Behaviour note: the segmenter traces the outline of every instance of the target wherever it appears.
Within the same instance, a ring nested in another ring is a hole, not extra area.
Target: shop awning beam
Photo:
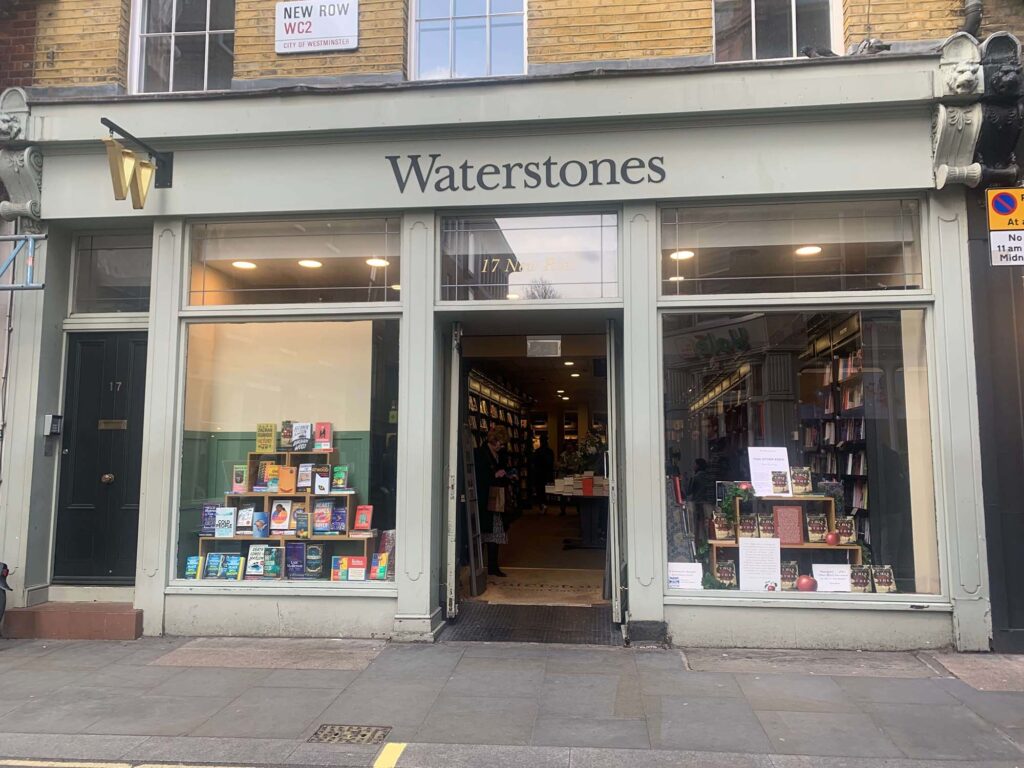
[[[154,183],[155,188],[160,189],[172,188],[173,178],[173,164],[174,156],[173,152],[159,152],[112,121],[104,117],[99,120],[111,133],[135,145],[147,154],[155,163],[156,167]]]
[[[33,284],[36,243],[46,239],[46,235],[40,234],[22,234],[20,235],[0,235],[0,242],[10,242],[15,243],[10,253],[0,266],[0,291],[29,290],[40,290],[44,288],[44,283]],[[26,250],[25,283],[7,282],[1,282],[10,268],[12,278],[16,277],[16,260],[20,253]]]

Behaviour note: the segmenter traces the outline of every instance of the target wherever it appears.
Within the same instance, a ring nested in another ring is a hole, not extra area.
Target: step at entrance
[[[3,618],[2,637],[13,639],[110,640],[135,640],[142,636],[142,610],[135,609],[131,603],[99,602],[84,603],[76,602],[50,602],[27,608],[9,608]]]
[[[490,604],[478,602],[463,602],[460,606],[457,621],[447,624],[439,640],[450,641],[523,642],[602,645],[616,646],[623,645],[620,629],[613,623],[609,606],[580,607]]]

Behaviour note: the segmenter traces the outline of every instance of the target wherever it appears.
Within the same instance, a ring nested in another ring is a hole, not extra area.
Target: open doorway
[[[608,333],[577,333],[565,335],[475,335],[468,328],[459,338],[457,376],[453,375],[451,431],[457,444],[458,467],[455,553],[458,566],[448,569],[456,587],[448,602],[449,618],[460,615],[462,639],[503,639],[566,642],[615,642],[622,638],[613,627],[612,595],[617,594],[614,514],[613,429],[610,416],[609,343]]]

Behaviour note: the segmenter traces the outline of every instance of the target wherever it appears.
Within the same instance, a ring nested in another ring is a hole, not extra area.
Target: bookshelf
[[[528,488],[528,457],[532,449],[528,415],[524,407],[523,398],[512,390],[491,380],[478,371],[469,371],[467,383],[468,394],[467,398],[466,425],[474,437],[475,447],[482,445],[491,426],[499,424],[505,427],[509,435],[508,451],[510,463],[518,472],[522,489]]]

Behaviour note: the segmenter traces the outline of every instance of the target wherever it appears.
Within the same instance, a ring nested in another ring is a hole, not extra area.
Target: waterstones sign
[[[663,183],[667,176],[663,156],[586,159],[558,159],[551,156],[541,159],[501,163],[477,163],[466,160],[451,159],[439,153],[426,154],[385,155],[399,192],[437,193],[471,191],[522,190],[655,184]]]
[[[358,0],[344,0],[340,2],[280,2],[276,3],[275,48],[276,53],[293,53],[356,49],[358,45]]]

